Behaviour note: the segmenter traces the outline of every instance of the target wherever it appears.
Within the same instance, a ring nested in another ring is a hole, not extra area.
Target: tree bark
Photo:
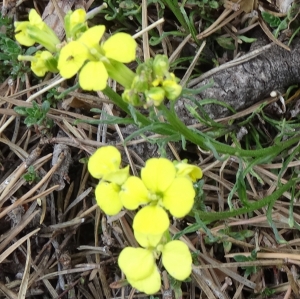
[[[258,56],[246,62],[219,72],[205,79],[193,88],[199,88],[207,84],[213,79],[214,83],[212,87],[207,89],[196,97],[197,100],[208,99],[215,99],[228,104],[237,110],[242,110],[262,100],[274,90],[280,90],[294,84],[300,83],[300,38],[293,40],[290,52],[276,45],[273,46]],[[229,114],[228,110],[222,106],[213,104],[211,105],[206,105],[204,109],[211,118],[216,118],[223,117]],[[188,101],[187,99],[179,99],[176,109],[179,116],[186,124],[191,124],[195,122],[187,112],[185,105]],[[252,50],[259,48],[267,42],[260,40],[252,46]]]

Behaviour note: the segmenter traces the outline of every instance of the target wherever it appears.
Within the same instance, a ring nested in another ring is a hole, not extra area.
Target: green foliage
[[[35,125],[41,126],[45,126],[46,128],[50,128],[54,125],[53,124],[52,120],[48,119],[46,116],[50,108],[50,102],[48,101],[44,101],[42,105],[40,106],[34,101],[32,102],[33,106],[31,107],[22,107],[18,106],[13,109],[19,114],[26,117],[24,121],[24,122],[27,126],[28,127]]]
[[[238,255],[234,257],[235,261],[238,262],[244,262],[255,261],[257,258],[257,253],[254,249],[251,253],[251,256],[247,257],[242,255]],[[255,274],[257,271],[258,270],[256,266],[249,266],[245,267],[240,267],[245,270],[245,276],[247,277],[252,274]]]
[[[24,174],[23,177],[27,183],[31,184],[40,180],[40,178],[32,165],[28,167],[27,173]]]
[[[0,67],[0,82],[4,82],[9,76],[13,79],[20,77],[23,82],[25,79],[24,74],[30,71],[28,66],[24,66],[23,62],[18,61],[18,55],[24,54],[24,52],[20,46],[16,43],[14,39],[14,35],[13,20],[7,17],[2,18],[1,13],[0,14],[0,62],[4,67]],[[30,48],[26,51],[32,51],[32,48]]]

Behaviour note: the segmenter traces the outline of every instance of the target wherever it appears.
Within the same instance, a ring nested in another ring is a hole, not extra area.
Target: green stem
[[[218,220],[226,219],[247,213],[252,212],[261,208],[267,205],[274,203],[282,194],[290,189],[293,185],[294,184],[300,180],[298,179],[291,179],[291,180],[267,197],[254,203],[247,207],[243,207],[235,210],[222,212],[218,212],[214,213],[210,212],[195,211],[193,212],[199,216],[201,220],[206,221],[212,222]]]
[[[246,150],[233,147],[219,142],[205,134],[200,131],[194,131],[188,128],[176,115],[174,109],[174,105],[170,105],[172,106],[170,110],[166,107],[162,105],[162,109],[168,121],[176,131],[183,135],[186,139],[196,144],[205,149],[210,150],[212,145],[218,153],[227,154],[240,157],[261,157],[271,155],[273,156],[279,153],[300,141],[300,136],[296,134],[296,137],[291,138],[283,143],[282,144],[270,146],[270,147],[257,150]]]

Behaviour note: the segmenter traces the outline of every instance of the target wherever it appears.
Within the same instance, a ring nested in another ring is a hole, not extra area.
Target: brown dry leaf
[[[234,3],[236,3],[240,5],[240,9],[244,11],[245,13],[249,13],[253,10],[256,9],[257,5],[257,0],[241,0],[243,1],[235,0],[230,0]]]
[[[60,40],[62,40],[64,36],[65,32],[64,29],[64,25],[62,21],[61,23],[60,17],[64,17],[59,15],[60,12],[64,13],[66,13],[71,9],[75,2],[75,0],[64,0],[62,1],[58,0],[54,0],[49,2],[45,9],[43,13],[42,18],[47,25],[54,30],[54,31]],[[56,2],[57,4],[61,11],[57,12],[53,3],[53,1],[57,1]]]

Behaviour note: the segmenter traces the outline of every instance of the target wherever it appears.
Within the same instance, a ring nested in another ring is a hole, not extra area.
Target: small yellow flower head
[[[198,166],[186,163],[186,162],[184,161],[180,162],[174,163],[177,170],[177,174],[178,178],[180,176],[186,177],[187,176],[193,181],[191,182],[196,182],[197,180],[202,178],[203,174],[201,169]]]
[[[120,188],[117,184],[113,183],[110,183],[102,180],[97,186],[95,190],[95,194],[97,203],[102,210],[103,210],[105,214],[110,215],[114,215],[118,214],[121,210],[123,206],[120,199],[119,194]]]
[[[153,206],[148,205],[142,208],[136,215],[133,221],[134,234],[137,241],[141,246],[146,248],[151,247],[156,247],[159,243],[164,233],[169,227],[169,219],[167,214],[163,208],[157,205]]]
[[[131,79],[122,77],[123,71],[128,75],[128,70],[123,64],[123,67],[119,64],[134,61],[137,43],[135,41],[130,35],[123,33],[118,33],[112,36],[101,45],[99,43],[105,31],[105,26],[100,25],[98,26],[94,26],[83,33],[78,40],[70,42],[61,51],[58,64],[61,76],[65,78],[70,78],[73,76],[82,68],[79,75],[79,82],[81,87],[86,90],[97,91],[102,90],[106,87],[106,83],[109,76],[116,80],[125,86],[128,80],[131,84]],[[134,73],[130,71],[130,78]],[[83,18],[79,14],[78,19]],[[83,67],[83,65],[86,60],[88,61]],[[122,46],[122,51],[120,51],[120,46]]]
[[[150,276],[153,271],[156,267],[154,257],[151,250],[140,248],[127,247],[122,250],[119,256],[118,260],[118,264],[120,268],[124,273],[128,279],[137,281],[138,280],[144,279],[149,276]]]
[[[15,36],[16,40],[22,45],[28,46],[32,46],[36,41],[29,36],[27,30],[29,26],[35,27],[39,29],[43,30],[45,24],[42,20],[41,18],[36,11],[37,10],[31,9],[29,15],[29,21],[20,22],[16,22],[14,23],[16,35]]]
[[[145,292],[144,293],[149,295],[154,294],[160,290],[161,286],[161,278],[157,268],[152,271],[151,275],[150,275],[144,279],[140,280],[134,280],[128,279],[128,282],[135,288],[141,292]]]
[[[50,70],[47,61],[54,59],[53,55],[50,52],[46,51],[37,51],[35,55],[34,54],[35,61],[34,59],[31,63],[31,68],[32,70],[37,76],[42,77]]]
[[[35,10],[31,8],[29,15],[29,21],[21,22],[14,22],[15,30],[15,37],[18,42],[23,45],[27,46],[31,46],[35,43],[39,43],[49,50],[55,52],[56,50],[56,45],[60,43],[60,42],[53,30],[44,23],[41,18]]]
[[[125,208],[129,210],[133,210],[138,209],[139,205],[148,203],[150,201],[149,196],[148,197],[149,192],[140,178],[132,176],[130,176],[122,186],[121,188],[120,197],[123,204]]]
[[[75,39],[79,30],[80,33],[80,29],[86,29],[85,23],[86,19],[86,14],[85,10],[81,9],[78,9],[74,11],[75,12],[70,11],[65,15],[64,20],[64,24],[66,35],[68,39]]]
[[[176,100],[180,95],[182,91],[182,86],[177,83],[175,75],[172,73],[170,73],[170,79],[167,79],[163,81],[163,84],[162,84],[166,94],[166,98],[170,100]]]
[[[82,9],[78,9],[71,13],[70,18],[70,25],[72,31],[77,25],[85,22],[86,18],[86,11]]]
[[[88,169],[90,173],[94,178],[101,179],[121,185],[125,182],[129,175],[129,167],[126,167],[120,170],[121,159],[121,155],[117,148],[113,146],[105,146],[96,150],[96,152],[89,158],[88,165]]]
[[[163,247],[162,252],[162,262],[165,268],[171,276],[178,280],[184,280],[190,276],[192,269],[192,258],[189,250],[187,245],[183,241],[175,240],[168,243]]]
[[[169,210],[172,215],[178,218],[184,217],[191,209],[194,202],[195,192],[191,180],[184,177],[176,177],[176,169],[173,163],[167,159],[163,158],[153,158],[146,161],[146,166],[142,169],[141,174],[142,181],[152,194],[151,200],[158,200],[158,204]]]
[[[163,88],[159,87],[153,87],[151,88],[145,92],[147,106],[158,106],[161,104],[165,97],[165,92]]]

